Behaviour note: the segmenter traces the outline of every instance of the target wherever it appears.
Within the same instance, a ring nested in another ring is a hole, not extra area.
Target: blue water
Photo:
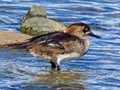
[[[0,0],[0,31],[10,31],[14,32],[19,33],[19,26],[20,28],[22,18],[33,5],[41,5],[47,9],[47,14],[48,18],[56,20],[63,24],[68,25],[73,24],[71,23],[83,22],[89,24],[93,32],[102,37],[100,39],[92,38],[94,37],[89,37],[90,41],[91,41],[91,45],[90,49],[87,54],[80,59],[78,60],[73,60],[69,62],[62,62],[61,66],[62,70],[60,74],[53,72],[52,74],[50,71],[50,65],[48,62],[44,62],[32,56],[27,52],[19,51],[21,52],[5,50],[0,51],[0,90],[54,90],[58,89],[69,90],[81,90],[85,89],[90,90],[120,90],[120,34],[120,0]]]

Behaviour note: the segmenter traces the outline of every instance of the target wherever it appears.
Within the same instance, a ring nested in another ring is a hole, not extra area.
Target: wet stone
[[[12,32],[6,31],[2,31],[4,32],[0,32],[0,49],[3,49],[7,47],[4,45],[14,43],[23,42],[30,38],[31,38],[31,36],[24,34],[20,34]]]
[[[24,24],[25,20],[27,20],[28,18],[37,17],[47,17],[46,10],[44,7],[40,6],[33,6],[27,13],[23,18],[22,21]]]
[[[33,6],[23,18],[21,27],[20,28],[21,32],[26,33],[24,34],[35,35],[40,35],[45,34],[49,32],[59,31],[63,31],[66,27],[62,24],[61,24],[58,22],[54,20],[48,19],[46,15],[46,9],[40,6]]]

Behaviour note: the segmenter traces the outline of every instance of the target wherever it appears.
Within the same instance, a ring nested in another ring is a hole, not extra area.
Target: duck
[[[53,69],[59,71],[62,69],[60,67],[61,61],[67,61],[75,59],[77,60],[81,57],[85,55],[88,51],[90,47],[90,42],[87,36],[88,35],[98,38],[100,38],[100,36],[96,35],[93,33],[88,25],[84,23],[74,23],[67,27],[64,31],[60,31],[52,32],[42,35],[35,36],[31,38],[24,42],[19,43],[9,44],[8,47],[10,47],[14,49],[24,49],[31,53],[30,54],[43,60],[45,60],[49,61],[51,65],[51,69]]]

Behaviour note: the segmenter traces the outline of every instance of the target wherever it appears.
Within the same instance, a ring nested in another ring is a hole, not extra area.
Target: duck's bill
[[[96,35],[95,34],[91,32],[89,35],[97,38],[100,38],[100,36]]]

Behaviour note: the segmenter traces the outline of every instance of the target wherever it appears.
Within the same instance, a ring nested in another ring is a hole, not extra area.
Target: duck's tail
[[[27,50],[29,46],[30,43],[28,42],[23,42],[19,43],[7,44],[7,47],[10,49],[14,49],[23,50]]]

